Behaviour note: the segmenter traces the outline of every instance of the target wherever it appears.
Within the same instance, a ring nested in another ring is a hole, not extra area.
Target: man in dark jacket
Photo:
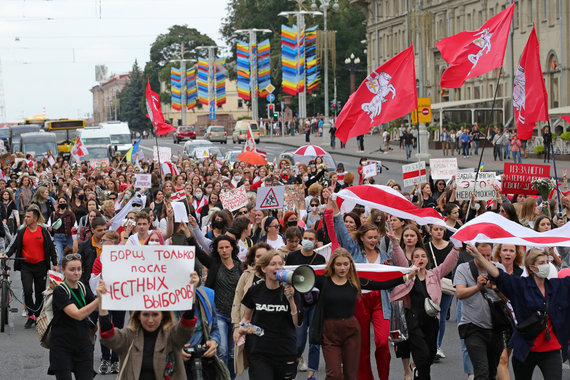
[[[47,229],[38,225],[38,221],[41,214],[39,207],[32,205],[26,210],[25,217],[25,221],[26,227],[19,230],[14,241],[7,251],[6,256],[11,257],[15,253],[17,258],[21,258],[25,260],[16,260],[14,266],[14,270],[21,272],[21,279],[24,292],[24,297],[29,319],[26,321],[25,328],[28,329],[33,326],[37,317],[39,316],[43,297],[42,293],[45,288],[47,273],[50,267],[50,260],[53,265],[54,270],[59,271],[57,259],[57,255],[53,241]]]
[[[81,256],[82,266],[82,272],[81,281],[87,286],[89,286],[89,281],[95,259],[100,255],[102,248],[101,238],[107,229],[106,222],[103,217],[94,217],[91,223],[93,234],[92,238],[85,241],[79,245],[78,252]]]

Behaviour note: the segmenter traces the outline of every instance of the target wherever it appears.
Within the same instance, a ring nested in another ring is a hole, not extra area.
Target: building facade
[[[119,94],[129,81],[130,79],[130,73],[125,74],[115,75],[91,88],[91,91],[93,95],[93,121],[95,125],[110,120],[119,120],[120,108]]]
[[[548,96],[548,103],[552,123],[561,116],[570,114],[570,94],[567,90],[570,86],[570,0],[518,0],[515,6],[511,32],[502,67],[482,76],[467,80],[460,89],[445,89],[440,87],[440,78],[447,65],[435,45],[437,41],[465,30],[477,30],[488,19],[505,9],[511,4],[511,0],[350,0],[352,4],[362,6],[366,16],[367,32],[368,72],[372,71],[392,57],[412,44],[415,50],[416,76],[418,83],[423,77],[423,88],[418,84],[418,95],[431,98],[434,122],[443,125],[449,121],[459,119],[469,123],[489,121],[490,112],[484,112],[490,109],[495,90],[499,100],[494,108],[500,110],[493,114],[493,121],[512,126],[512,85],[519,59],[534,23],[539,38],[541,63]],[[568,130],[569,124],[562,121],[556,131]]]

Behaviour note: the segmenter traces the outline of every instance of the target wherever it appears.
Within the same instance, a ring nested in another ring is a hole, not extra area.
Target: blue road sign
[[[273,102],[275,99],[275,95],[271,94],[270,94],[266,96],[266,98],[269,102]]]
[[[209,104],[210,104],[211,107],[214,107],[215,105],[215,100],[211,100]]]
[[[209,112],[211,113],[215,113],[216,110],[215,107],[210,107]]]
[[[216,117],[215,113],[214,112],[210,112],[209,117],[211,119],[215,119]]]

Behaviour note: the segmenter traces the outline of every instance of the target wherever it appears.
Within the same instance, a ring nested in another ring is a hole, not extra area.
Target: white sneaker
[[[300,372],[304,372],[308,371],[308,367],[303,358],[304,357],[300,357],[299,360],[298,365],[298,369]]]
[[[446,358],[446,357],[442,350],[440,349],[438,349],[436,353],[436,358]]]
[[[474,380],[474,374],[469,374],[468,376],[468,380]]]

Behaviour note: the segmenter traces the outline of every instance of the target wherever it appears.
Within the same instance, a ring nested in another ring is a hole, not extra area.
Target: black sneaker
[[[25,329],[29,329],[33,327],[35,323],[34,317],[33,316],[29,316],[27,320],[24,327]]]
[[[103,375],[109,374],[111,370],[111,364],[109,361],[105,360],[101,360],[101,362],[99,368],[99,373]]]
[[[114,362],[112,363],[111,364],[111,374],[118,374],[120,370],[120,367],[119,362]]]

